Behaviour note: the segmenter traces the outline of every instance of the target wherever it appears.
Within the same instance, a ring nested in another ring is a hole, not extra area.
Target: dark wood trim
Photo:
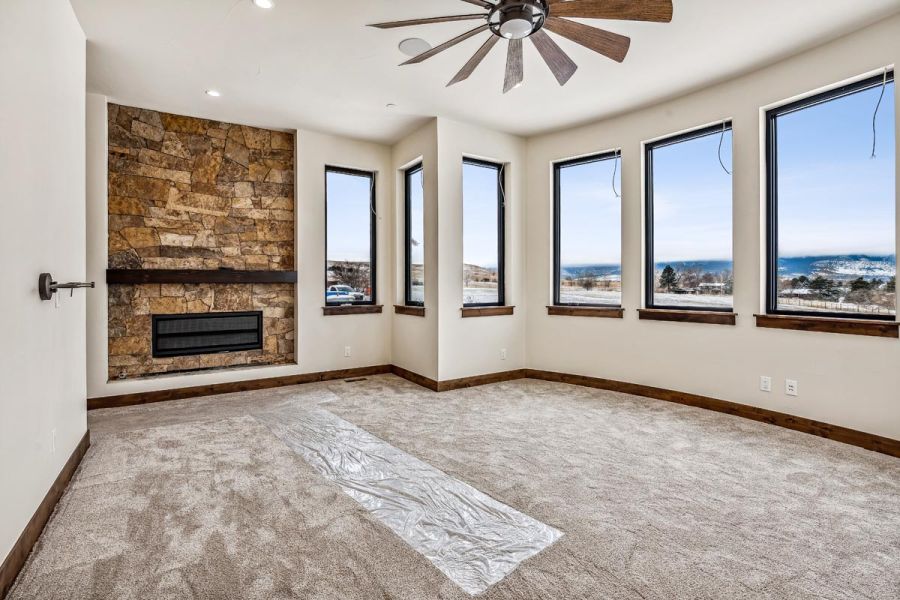
[[[548,315],[559,316],[567,316],[622,319],[624,316],[624,309],[619,307],[575,306],[547,305]]]
[[[510,315],[514,314],[514,306],[493,306],[491,307],[465,307],[461,308],[461,318],[484,317]]]
[[[92,398],[87,400],[88,410],[137,405],[235,392],[240,392],[325,381],[390,373],[391,365],[378,365],[369,367],[352,368],[279,377],[258,379],[163,390]]]
[[[677,310],[667,309],[638,309],[639,320],[650,320],[657,321],[680,322],[725,325],[736,325],[736,313],[731,312],[713,311]]]
[[[439,381],[437,391],[442,392],[503,382],[526,378],[526,369],[516,369],[518,370],[505,371],[455,379]]]
[[[390,371],[396,375],[435,392],[442,392],[520,379],[526,377],[524,369],[520,369],[486,374],[449,380],[438,381],[423,376],[393,364]]]
[[[439,391],[439,385],[436,380],[423,376],[403,368],[396,365],[391,365],[391,373],[416,384],[436,392]]]
[[[870,336],[896,338],[900,337],[900,323],[887,321],[805,316],[767,315],[755,314],[756,327],[793,330]]]
[[[526,377],[536,379],[564,383],[631,394],[705,409],[766,423],[856,446],[869,450],[900,458],[900,441],[810,419],[752,406],[689,393],[600,378],[531,369],[526,369]]]
[[[0,566],[0,598],[4,598],[10,589],[51,516],[57,504],[81,462],[90,444],[90,432],[86,431],[53,483],[25,528]]]
[[[409,315],[410,316],[425,317],[425,306],[394,305],[394,310],[395,314]]]
[[[382,313],[383,309],[383,305],[337,305],[333,306],[323,306],[323,316],[351,315],[360,314],[373,314]]]
[[[293,271],[210,269],[205,270],[199,269],[106,269],[106,283],[111,284],[240,284],[265,283],[297,283],[297,272]]]

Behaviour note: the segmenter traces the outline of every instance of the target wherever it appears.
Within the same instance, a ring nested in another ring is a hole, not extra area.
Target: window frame
[[[731,119],[726,119],[717,123],[659,139],[644,144],[645,228],[645,254],[644,261],[645,279],[644,308],[649,309],[707,312],[719,312],[730,313],[734,312],[734,307],[714,307],[663,305],[654,303],[655,275],[653,199],[654,195],[653,174],[653,150],[708,136],[720,134],[724,131],[732,131],[733,141],[733,124]],[[732,227],[731,243],[732,251],[732,269],[734,265],[734,193],[732,180],[732,193],[731,197]],[[734,296],[732,292],[732,304]]]
[[[424,168],[423,163],[421,161],[404,170],[404,192],[405,196],[404,233],[404,247],[405,261],[404,266],[405,272],[404,295],[404,305],[409,306],[424,307],[424,296],[422,301],[412,301],[411,253],[411,231],[412,227],[411,218],[411,194],[410,179],[417,173],[421,172],[424,180]],[[423,198],[423,230],[424,228],[424,196]],[[423,239],[423,258],[425,249]]]
[[[505,176],[506,168],[505,164],[475,158],[463,157],[462,163],[463,167],[467,164],[494,169],[497,171],[497,194],[498,228],[498,301],[483,303],[463,303],[463,308],[479,307],[506,306],[505,291]],[[464,228],[462,237],[463,245],[463,257],[464,255],[465,233]],[[465,200],[463,196],[462,208],[463,214],[465,209]]]
[[[562,169],[611,159],[621,161],[622,154],[621,149],[617,149],[576,158],[560,161],[553,164],[553,291],[553,306],[570,307],[577,307],[622,308],[622,298],[620,289],[620,302],[616,304],[590,303],[564,303],[560,301],[560,289],[561,279],[560,275],[561,241],[561,202],[560,177]],[[621,273],[621,247],[622,241],[621,237],[622,221],[621,211],[622,201],[620,197],[620,220],[619,224],[620,234],[620,275]]]
[[[325,181],[324,211],[325,223],[324,235],[325,241],[324,279],[323,298],[326,307],[345,306],[372,306],[377,305],[377,256],[376,252],[377,248],[376,227],[377,223],[376,206],[376,172],[336,166],[326,165],[324,173]],[[327,298],[328,277],[328,173],[334,173],[368,178],[370,182],[370,200],[369,204],[370,234],[370,272],[371,300],[344,302],[329,302]]]
[[[846,84],[766,110],[765,114],[766,124],[765,152],[766,164],[766,274],[765,307],[767,315],[873,320],[878,321],[896,321],[897,315],[866,314],[860,313],[788,310],[777,309],[778,295],[777,277],[778,273],[778,194],[777,121],[778,117],[845,97],[855,93],[878,87],[885,83],[894,82],[894,69],[888,69],[886,79],[884,72]],[[895,245],[897,232],[895,227]]]

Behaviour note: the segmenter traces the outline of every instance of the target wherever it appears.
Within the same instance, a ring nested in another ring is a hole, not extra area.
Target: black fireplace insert
[[[152,315],[152,357],[167,357],[219,353],[262,349],[263,333],[263,320],[261,311],[243,312],[159,315]]]

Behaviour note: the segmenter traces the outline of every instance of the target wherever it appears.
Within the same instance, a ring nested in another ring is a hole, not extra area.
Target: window
[[[327,305],[375,304],[375,173],[332,167],[326,167],[326,266],[325,299]]]
[[[409,306],[424,306],[425,263],[424,258],[424,175],[421,163],[405,171],[405,304]]]
[[[558,163],[554,167],[554,220],[555,236],[554,259],[555,277],[554,305],[621,306],[621,227],[620,172],[618,165],[620,153],[617,151]]]
[[[646,308],[722,311],[733,311],[732,219],[732,178],[730,173],[732,140],[731,122],[724,123],[647,144],[645,149],[646,187]]]
[[[466,158],[463,163],[463,268],[464,306],[495,306],[504,304],[504,169],[502,165]]]
[[[767,118],[768,231],[767,306],[768,313],[882,319],[893,319],[896,312],[896,292],[894,86],[891,72],[768,111]]]

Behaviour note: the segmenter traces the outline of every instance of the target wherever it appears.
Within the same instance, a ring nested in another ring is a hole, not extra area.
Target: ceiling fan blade
[[[484,0],[462,0],[465,2],[479,6],[483,8],[487,8],[488,9],[493,8],[493,4]]]
[[[544,27],[551,31],[612,59],[618,62],[622,62],[627,54],[630,46],[630,38],[604,30],[561,18],[551,16],[546,19]]]
[[[401,65],[415,64],[423,61],[477,34],[488,30],[488,25],[485,24],[462,34],[444,43],[418,55],[403,63]]]
[[[578,67],[564,51],[542,30],[537,30],[530,38],[547,65],[561,86],[565,85],[575,72]]]
[[[368,26],[382,29],[387,29],[436,23],[459,21],[468,20],[483,19],[487,18],[485,14],[468,14],[466,15],[458,15],[439,17],[426,18],[382,23],[372,24]]]
[[[504,94],[518,86],[523,82],[524,78],[523,55],[523,45],[521,39],[509,39],[507,61],[503,92]]]
[[[470,76],[500,39],[498,36],[492,34],[456,75],[447,85],[448,87],[464,80]]]
[[[553,2],[551,10],[551,14],[556,17],[566,17],[600,19],[612,19],[659,22],[671,22],[673,14],[673,4],[671,0],[643,0],[639,2],[632,0],[571,0],[563,2]]]

